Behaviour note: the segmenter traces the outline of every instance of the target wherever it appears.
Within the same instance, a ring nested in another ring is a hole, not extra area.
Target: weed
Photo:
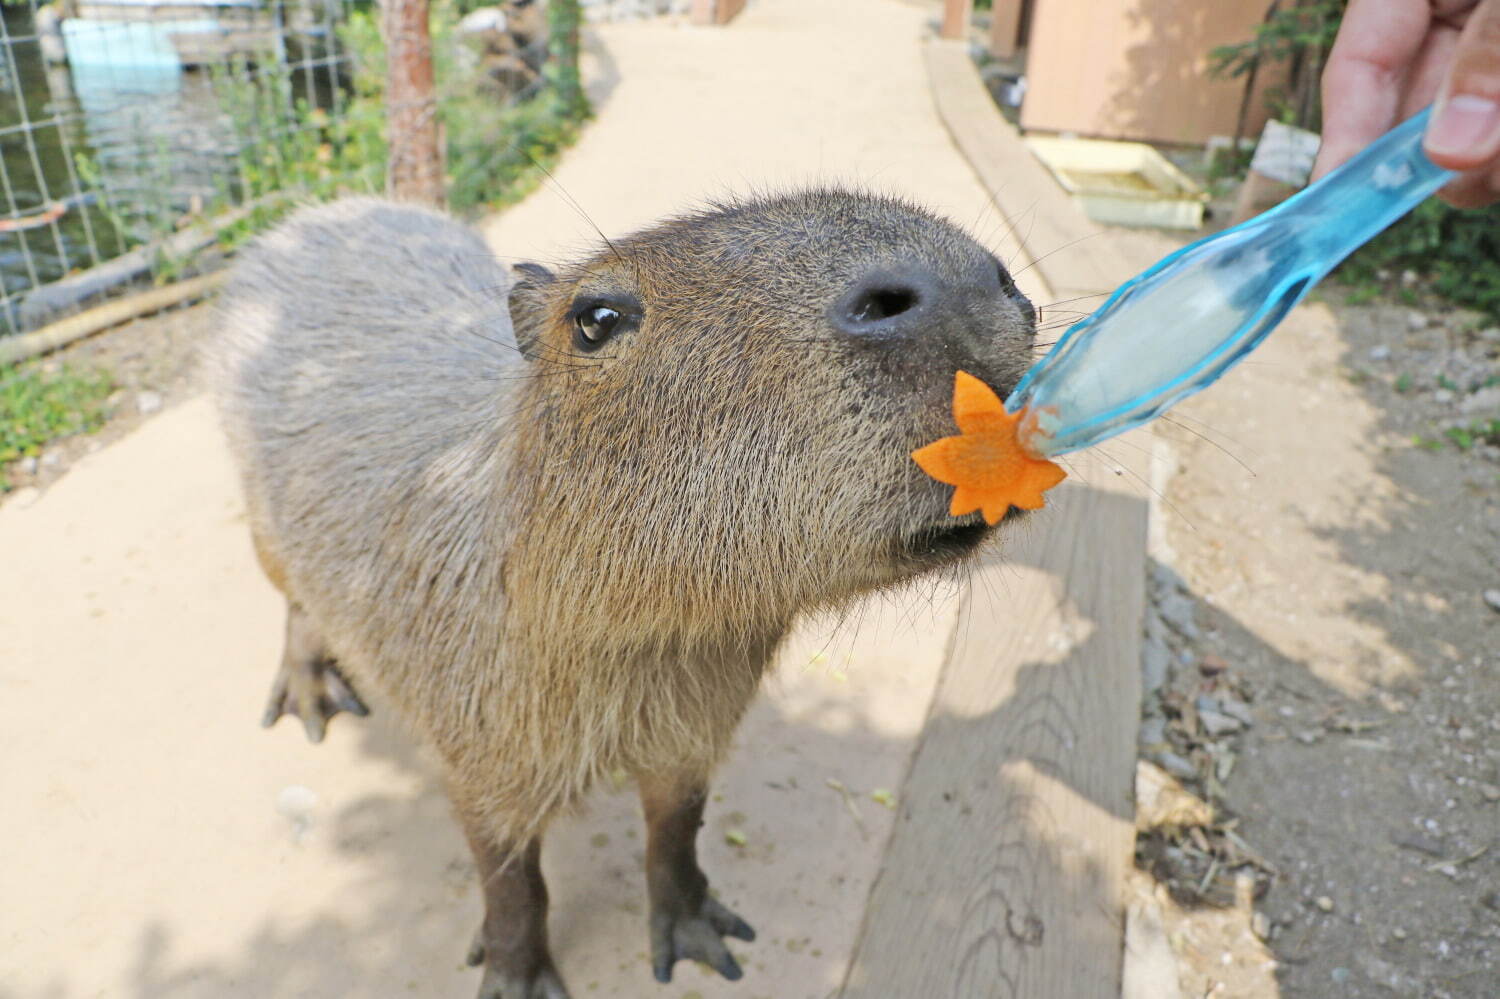
[[[65,367],[52,371],[36,368],[23,370],[11,367],[0,369],[0,492],[10,490],[11,484],[3,472],[4,466],[23,458],[37,456],[46,445],[62,438],[97,429],[105,419],[105,400],[115,386],[111,377],[103,371],[79,373]]]

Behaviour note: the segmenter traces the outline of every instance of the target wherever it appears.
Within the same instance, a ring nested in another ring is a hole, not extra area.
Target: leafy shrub
[[[1341,279],[1360,284],[1390,284],[1408,269],[1426,280],[1431,289],[1453,303],[1476,310],[1500,321],[1500,205],[1478,210],[1460,210],[1431,198],[1360,250],[1336,272]]]

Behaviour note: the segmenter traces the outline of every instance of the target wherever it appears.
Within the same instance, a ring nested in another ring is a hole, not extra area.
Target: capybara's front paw
[[[263,726],[270,727],[284,714],[300,717],[310,742],[319,743],[324,737],[327,721],[342,710],[358,716],[368,716],[369,710],[331,660],[310,657],[284,662],[278,673],[262,721]]]
[[[728,980],[737,980],[742,977],[742,970],[723,941],[722,937],[731,937],[749,942],[755,939],[755,932],[742,918],[710,896],[705,895],[697,912],[672,913],[665,907],[655,908],[650,919],[654,976],[661,983],[670,983],[674,962],[685,959],[699,961],[711,967]]]
[[[527,972],[505,970],[487,961],[488,951],[484,941],[484,931],[482,927],[470,947],[466,960],[469,966],[484,966],[484,973],[477,999],[570,999],[569,993],[550,958],[546,955]]]

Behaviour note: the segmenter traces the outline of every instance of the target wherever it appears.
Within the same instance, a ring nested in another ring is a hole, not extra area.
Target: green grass
[[[4,472],[6,466],[25,457],[38,455],[46,445],[59,439],[97,429],[105,420],[105,400],[115,387],[112,378],[103,371],[79,373],[65,367],[50,372],[39,369],[23,370],[11,367],[0,369],[0,492],[10,490],[11,484]]]

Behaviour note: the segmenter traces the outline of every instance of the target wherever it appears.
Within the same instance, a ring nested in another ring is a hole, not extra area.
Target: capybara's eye
[[[593,305],[585,308],[576,315],[575,322],[579,335],[587,346],[596,346],[602,343],[612,335],[621,318],[621,313],[614,309],[603,305]]]

